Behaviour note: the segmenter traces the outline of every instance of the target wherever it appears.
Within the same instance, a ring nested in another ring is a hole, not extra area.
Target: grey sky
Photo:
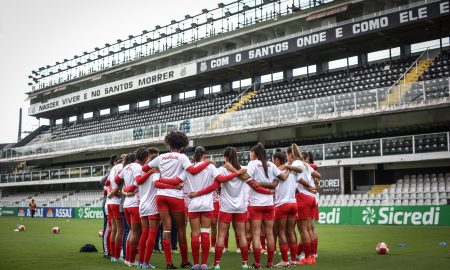
[[[138,34],[145,29],[150,30],[156,25],[165,25],[173,19],[182,19],[187,14],[196,15],[204,8],[210,9],[217,7],[217,3],[230,1],[206,0],[167,0],[163,1],[151,0],[8,0],[0,0],[0,109],[3,129],[0,135],[0,143],[13,142],[17,141],[18,118],[19,108],[23,106],[23,114],[24,130],[31,131],[37,127],[38,122],[27,115],[28,104],[25,93],[29,91],[27,76],[35,69],[71,57],[84,51],[90,51],[95,47],[124,38],[131,34]]]

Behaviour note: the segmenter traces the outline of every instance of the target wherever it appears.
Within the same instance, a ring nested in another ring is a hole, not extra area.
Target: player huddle
[[[235,232],[237,245],[242,257],[241,269],[261,269],[261,253],[267,252],[267,267],[285,267],[295,264],[314,264],[317,251],[317,235],[314,228],[314,220],[318,218],[318,182],[320,175],[312,161],[312,156],[301,152],[296,144],[289,146],[286,152],[276,152],[270,162],[262,144],[254,145],[250,151],[250,161],[245,169],[240,165],[235,148],[229,147],[225,148],[223,154],[225,164],[218,169],[212,161],[206,160],[206,150],[202,147],[196,147],[192,161],[183,153],[189,142],[187,136],[181,132],[170,132],[165,138],[165,142],[169,148],[169,152],[160,155],[157,148],[139,148],[133,153],[123,156],[114,162],[105,185],[108,194],[107,205],[108,224],[107,249],[113,262],[123,262],[130,266],[134,265],[144,269],[156,268],[150,263],[160,222],[162,223],[162,246],[166,261],[166,269],[177,269],[172,263],[171,230],[173,221],[176,227],[182,261],[180,268],[220,270],[220,261],[228,235],[230,224],[232,224]],[[125,258],[120,258],[124,229],[120,207],[122,200],[124,214],[130,230],[125,247]],[[191,229],[191,249],[193,260],[193,266],[189,261],[186,234],[187,220]],[[282,260],[277,265],[273,263],[277,237],[279,242]],[[207,266],[211,243],[211,239],[215,242],[213,267]],[[254,262],[250,267],[248,263],[249,251],[253,251]],[[296,225],[300,231],[301,241],[297,244],[295,229]],[[211,229],[217,226],[217,234],[210,235]],[[261,249],[267,242],[267,250]]]

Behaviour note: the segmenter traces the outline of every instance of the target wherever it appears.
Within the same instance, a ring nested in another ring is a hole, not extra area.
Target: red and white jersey
[[[275,205],[278,206],[288,203],[295,203],[296,201],[295,194],[295,190],[298,184],[297,181],[300,177],[300,174],[292,171],[289,174],[288,178],[284,181],[280,180],[276,188],[275,193]],[[292,166],[303,168],[304,167],[301,161],[297,160],[295,160],[292,164]]]
[[[315,186],[313,177],[311,176],[312,172],[314,171],[308,164],[301,162],[303,166],[302,168],[302,172],[299,179],[302,178],[311,186]],[[312,193],[306,190],[302,184],[298,183],[297,188],[299,192],[306,195],[315,197],[315,194]]]
[[[269,161],[267,162],[268,172],[268,176],[265,175],[264,169],[260,160],[253,160],[248,163],[247,169],[247,174],[253,179],[259,182],[266,183],[270,183],[279,176],[281,172],[276,166],[276,165]],[[259,193],[251,189],[250,194],[250,206],[269,206],[274,204],[273,195],[268,195]]]
[[[159,173],[153,173],[144,183],[138,186],[140,199],[139,202],[139,212],[140,216],[148,216],[153,215],[158,213],[156,203],[156,199],[157,189],[153,183],[161,178]],[[133,185],[137,186],[136,180],[134,180]]]
[[[221,184],[220,205],[220,211],[228,213],[242,213],[247,212],[249,189],[248,184],[244,181],[237,177],[229,181]],[[221,166],[218,170],[224,176],[229,174],[228,170]]]
[[[176,152],[170,152],[158,156],[149,163],[149,167],[154,168],[158,168],[160,172],[161,178],[171,179],[176,178],[181,176],[185,169],[192,165],[187,156],[183,154]],[[183,198],[183,191],[174,189],[158,189],[157,195],[161,195],[166,196],[178,198]]]
[[[124,186],[128,186],[133,184],[134,182],[135,184],[135,179],[137,176],[141,176],[145,173],[142,171],[142,167],[140,164],[136,163],[132,163],[127,165],[122,169],[122,170],[119,176],[122,178],[124,182]],[[136,192],[134,196],[127,196],[124,198],[124,202],[123,207],[125,208],[134,207],[138,207],[139,205],[139,192]]]
[[[108,177],[108,179],[110,182],[110,187],[108,192],[108,196],[117,186],[117,185],[115,182],[115,176],[120,173],[123,168],[123,164],[121,163],[119,163],[111,168],[110,173]],[[106,203],[111,204],[120,205],[121,203],[121,198],[115,197],[115,196],[111,198],[108,198],[108,202]]]
[[[221,174],[213,164],[209,164],[204,170],[197,174],[193,175],[185,171],[180,178],[184,181],[184,186],[187,186],[188,193],[193,192],[199,191],[207,187],[213,183],[215,178]],[[211,211],[214,209],[213,204],[213,193],[208,193],[208,194],[190,199],[188,205],[188,212],[198,212]],[[198,166],[201,162],[193,165]]]

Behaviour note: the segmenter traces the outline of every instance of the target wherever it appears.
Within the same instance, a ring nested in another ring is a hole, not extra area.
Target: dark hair
[[[116,162],[118,158],[118,156],[116,155],[112,155],[109,160],[109,163],[112,167],[114,164],[114,162]]]
[[[130,153],[126,155],[124,159],[124,163],[123,165],[125,166],[136,161],[136,154],[134,153]]]
[[[189,145],[189,140],[185,133],[184,133],[180,131],[170,131],[165,137],[165,143],[169,146],[174,149],[179,149],[181,150]]]
[[[200,162],[200,161],[202,157],[202,155],[206,154],[206,151],[204,147],[200,146],[199,146],[195,149],[193,159],[193,162]]]
[[[135,152],[136,159],[140,161],[144,161],[149,155],[149,151],[148,149],[144,147],[139,147],[141,148],[138,148]]]
[[[269,177],[268,173],[268,169],[267,156],[266,151],[264,147],[261,143],[258,143],[249,150],[253,152],[254,152],[258,160],[260,160],[262,164],[266,177]]]
[[[281,164],[285,164],[287,161],[286,154],[283,152],[275,152],[273,155],[273,159],[277,159],[279,160]]]
[[[228,158],[229,162],[235,169],[239,170],[241,169],[241,165],[239,163],[237,157],[237,153],[235,148],[233,147],[227,147],[224,149],[223,156]]]
[[[148,151],[150,155],[157,154],[159,154],[159,149],[158,149],[154,147],[150,147],[149,149],[148,147]]]
[[[309,160],[311,164],[314,164],[314,157],[312,153],[313,152],[308,151],[307,153],[309,157]]]

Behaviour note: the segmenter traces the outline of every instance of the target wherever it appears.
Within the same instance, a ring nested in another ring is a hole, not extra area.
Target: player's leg
[[[184,268],[191,268],[192,266],[189,261],[188,258],[188,252],[186,233],[185,218],[184,207],[184,203],[182,199],[181,202],[183,206],[180,211],[175,212],[178,209],[174,209],[175,211],[172,211],[171,214],[174,220],[177,230],[178,242],[180,247],[180,251],[182,259],[182,262],[181,267]]]
[[[201,227],[200,231],[201,235],[201,246],[202,252],[201,269],[204,270],[208,269],[207,263],[209,254],[210,244],[210,237],[211,217],[211,212],[207,212],[202,214],[200,218],[201,220]]]
[[[142,216],[141,218],[141,222],[142,232],[139,241],[139,255],[138,253],[139,259],[139,264],[140,268],[144,263],[145,265],[144,258],[145,260],[145,255],[147,248],[147,242],[149,231],[149,221],[147,216]]]
[[[200,245],[200,214],[196,212],[190,212],[189,215],[189,219],[191,231],[191,250],[194,264],[193,268],[194,270],[198,270],[200,267],[199,261]]]

